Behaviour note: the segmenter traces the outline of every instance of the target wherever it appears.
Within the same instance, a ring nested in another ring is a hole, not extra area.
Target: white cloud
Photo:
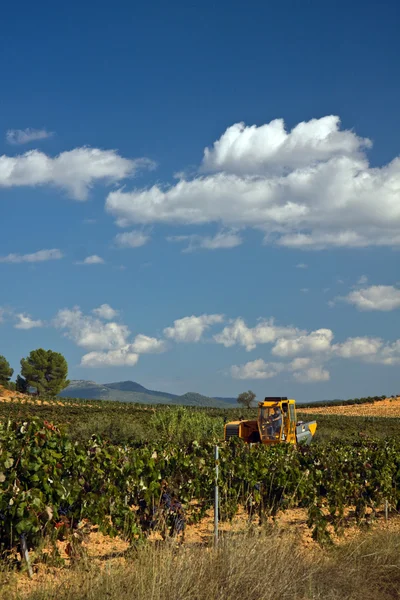
[[[130,346],[130,350],[139,354],[154,353],[158,353],[166,351],[166,343],[162,340],[152,337],[147,336],[142,334],[138,334],[135,338],[133,342]]]
[[[260,359],[256,359],[245,364],[237,366],[237,365],[232,366],[230,370],[233,378],[238,379],[268,379],[276,376],[284,369],[284,365],[281,363],[267,363]]]
[[[304,167],[336,157],[347,156],[360,156],[360,149],[372,146],[370,140],[360,138],[350,131],[340,131],[340,118],[332,115],[300,123],[289,133],[285,130],[285,124],[283,119],[276,119],[267,124],[260,126],[247,126],[243,123],[237,123],[227,129],[220,139],[215,142],[212,149],[206,148],[204,152],[203,169],[211,171],[223,171],[236,174],[282,174],[286,170],[293,170]]]
[[[329,371],[325,369],[320,366],[315,366],[305,370],[296,371],[293,376],[298,382],[303,383],[307,383],[322,382],[329,381],[330,377]]]
[[[299,357],[297,358],[296,358],[290,363],[289,368],[293,371],[297,371],[305,369],[311,366],[311,358]]]
[[[319,249],[336,247],[400,246],[400,212],[398,200],[398,191],[400,183],[400,157],[381,167],[370,167],[365,152],[371,144],[368,140],[357,137],[353,131],[340,130],[339,117],[329,116],[298,124],[291,132],[285,132],[283,120],[276,120],[261,127],[247,127],[242,124],[237,124],[228,129],[212,148],[205,151],[203,169],[216,172],[191,179],[181,179],[173,186],[159,186],[130,191],[120,190],[111,192],[107,197],[106,209],[124,223],[169,223],[185,225],[216,223],[228,228],[256,228],[264,232],[266,242],[301,249]]]
[[[101,306],[92,310],[92,313],[96,315],[98,317],[106,320],[110,320],[118,316],[119,312],[111,307],[110,305],[106,304],[102,304]]]
[[[23,130],[19,129],[11,129],[6,132],[6,136],[7,142],[14,145],[18,145],[28,143],[32,141],[40,140],[48,138],[52,136],[54,132],[50,132],[44,129],[39,129],[27,128]]]
[[[271,354],[283,358],[294,358],[290,363],[285,363],[285,370],[294,373],[301,371],[308,371],[303,375],[296,375],[297,381],[328,380],[329,374],[323,369],[323,364],[335,358],[354,359],[364,362],[389,365],[395,365],[400,364],[400,339],[393,342],[385,342],[379,338],[369,337],[358,337],[348,338],[340,343],[333,344],[334,335],[332,330],[324,328],[309,332],[290,326],[276,326],[273,319],[261,321],[255,328],[249,328],[243,320],[238,318],[224,328],[213,337],[215,341],[227,347],[231,347],[237,344],[244,347],[248,351],[253,350],[260,344],[273,344]],[[235,374],[239,372],[235,366]]]
[[[84,315],[78,307],[60,310],[53,321],[55,327],[66,331],[66,336],[79,346],[91,351],[84,355],[81,360],[81,366],[86,367],[117,366],[132,366],[136,364],[140,354],[160,353],[166,350],[166,341],[140,334],[136,335],[132,343],[129,343],[130,331],[126,325],[108,321],[104,321],[115,317],[119,313],[106,303],[91,311],[97,316]]]
[[[40,320],[33,320],[29,315],[21,313],[19,313],[15,315],[18,320],[18,322],[13,326],[17,329],[28,330],[34,328],[42,327],[45,324]]]
[[[0,307],[0,322],[1,324],[4,320],[4,317],[6,313],[6,310],[4,308]]]
[[[87,257],[82,261],[78,261],[75,263],[81,265],[85,265],[104,264],[105,263],[104,259],[97,255],[92,255]]]
[[[393,287],[395,286],[374,285],[367,288],[351,291],[346,297],[342,298],[349,303],[355,305],[359,310],[366,311],[376,310],[379,311],[390,311],[400,307],[400,289]]]
[[[177,342],[199,342],[205,330],[214,324],[221,323],[223,320],[223,315],[215,314],[210,315],[204,314],[205,315],[198,316],[192,315],[174,321],[173,327],[168,327],[164,329],[164,334],[167,338],[175,340]]]
[[[23,186],[54,185],[67,191],[74,199],[83,201],[87,199],[90,188],[96,183],[102,181],[109,183],[117,182],[133,175],[140,168],[154,168],[154,163],[146,159],[138,159],[134,160],[123,158],[114,150],[103,150],[87,147],[82,147],[66,151],[53,158],[37,150],[33,150],[17,156],[0,156],[0,186],[5,188]]]
[[[147,235],[141,231],[137,231],[133,230],[135,231],[121,233],[117,234],[115,238],[116,244],[121,247],[134,248],[142,246],[146,244],[150,240],[150,236]]]
[[[365,285],[368,281],[368,277],[365,275],[361,275],[363,276],[360,276],[357,282],[358,285]]]
[[[333,332],[329,329],[320,329],[297,337],[287,338],[282,338],[278,340],[272,349],[272,354],[283,357],[294,356],[306,353],[320,353],[329,352],[331,348],[331,343],[334,337]]]
[[[127,342],[130,332],[126,325],[110,322],[105,323],[99,319],[89,316],[84,315],[78,307],[71,309],[63,309],[59,311],[55,319],[54,323],[57,328],[66,330],[67,337],[74,341],[79,346],[87,349],[100,350],[113,350],[122,348],[127,346]]]
[[[308,265],[304,263],[299,263],[295,266],[297,267],[295,268],[304,269],[308,268]]]
[[[303,332],[294,327],[276,326],[273,319],[263,320],[253,328],[248,327],[242,318],[238,318],[225,327],[220,333],[215,335],[214,339],[217,343],[222,344],[226,347],[230,347],[236,344],[243,346],[247,351],[251,351],[259,344],[263,344],[272,343],[282,336],[291,337],[298,335]]]
[[[309,292],[309,288],[302,288],[299,290],[303,293],[307,293]]]
[[[182,252],[191,252],[200,249],[212,250],[221,249],[228,249],[236,247],[243,243],[243,239],[234,231],[222,231],[213,236],[188,235],[172,236],[168,237],[166,241],[175,242],[188,242],[188,246]]]
[[[291,372],[293,377],[297,382],[304,383],[323,381],[327,381],[331,378],[329,372],[320,365],[313,365],[311,358],[302,358],[298,357],[289,363],[273,362],[266,362],[262,359],[257,359],[239,366],[235,365],[231,367],[230,372],[232,377],[236,379],[268,379],[276,376],[285,371]]]
[[[351,359],[355,358],[364,362],[388,365],[395,365],[400,364],[400,339],[390,342],[386,342],[380,338],[364,337],[357,337],[353,338],[349,338],[342,343],[336,344],[332,346],[332,354],[347,359]]]
[[[83,356],[80,363],[82,367],[86,367],[97,368],[111,366],[134,366],[138,361],[139,355],[130,351],[130,345],[128,345],[115,350],[104,352],[91,352]]]
[[[342,343],[336,344],[332,347],[332,351],[337,355],[343,358],[364,357],[368,357],[372,355],[375,355],[379,352],[383,345],[383,341],[379,338],[357,337],[349,338]]]
[[[34,253],[21,255],[22,254],[10,254],[6,256],[0,257],[0,263],[29,263],[42,262],[52,260],[57,260],[63,258],[63,255],[61,251],[57,249],[51,249],[49,250],[41,250]]]
[[[368,362],[374,362],[387,365],[400,365],[400,339],[399,339],[391,343],[386,343],[381,349],[375,356],[368,357]]]

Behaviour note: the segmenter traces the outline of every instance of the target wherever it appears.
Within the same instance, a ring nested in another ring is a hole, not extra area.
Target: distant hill
[[[97,384],[96,382],[83,380],[72,380],[69,386],[62,391],[59,395],[62,397],[71,397],[87,399],[110,400],[147,404],[161,404],[224,408],[236,406],[236,398],[212,398],[193,392],[189,392],[181,396],[160,391],[150,390],[136,382],[130,381],[117,382],[104,384]]]

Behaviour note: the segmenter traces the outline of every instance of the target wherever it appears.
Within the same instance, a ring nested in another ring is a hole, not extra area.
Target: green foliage
[[[130,444],[171,439],[178,443],[194,439],[208,441],[222,440],[224,422],[238,420],[243,414],[243,408],[226,409],[193,407],[183,407],[150,406],[121,402],[87,400],[68,398],[46,399],[45,405],[41,403],[40,398],[33,404],[34,397],[15,399],[14,402],[0,403],[0,420],[25,420],[34,416],[51,421],[63,426],[73,441],[85,442],[92,434],[98,435],[114,444]],[[318,414],[312,416],[317,418],[318,426],[313,445],[323,445],[331,441],[351,443],[367,430],[370,437],[383,439],[400,436],[399,420],[395,418],[366,417]],[[248,418],[255,419],[257,414],[256,408],[247,411]],[[180,410],[179,428],[171,424],[178,419],[176,415]],[[299,411],[298,417],[307,420],[308,416]],[[174,430],[174,438],[167,437]]]
[[[61,354],[50,350],[38,349],[32,351],[27,359],[21,359],[21,372],[22,376],[26,381],[29,387],[36,388],[37,394],[47,397],[54,397],[70,383],[67,379],[68,367],[66,360]]]
[[[14,371],[13,370],[10,366],[10,365],[4,356],[0,355],[0,385],[3,385],[4,387],[8,387],[9,383]]]
[[[213,443],[193,441],[184,443],[166,439],[177,436],[179,418],[168,422],[167,436],[160,436],[164,440],[122,446],[114,445],[95,436],[82,443],[73,443],[69,437],[46,420],[9,421],[0,426],[0,545],[5,552],[12,548],[21,534],[25,535],[29,547],[37,547],[44,535],[65,536],[86,519],[108,534],[119,533],[134,541],[161,519],[163,509],[160,503],[165,488],[180,501],[189,520],[197,520],[213,505],[214,472]],[[260,445],[249,446],[240,440],[220,444],[220,519],[231,519],[241,506],[247,509],[250,519],[257,515],[261,519],[273,517],[280,511],[296,507],[307,508],[314,537],[322,542],[327,540],[332,527],[339,532],[344,523],[346,508],[355,507],[356,520],[361,524],[369,521],[386,499],[394,509],[400,509],[400,441],[395,439],[377,441],[360,439],[348,444],[333,443],[297,448],[290,445],[282,445],[270,448]]]
[[[252,404],[256,397],[256,394],[250,390],[249,391],[238,394],[237,402],[248,409],[251,408]]]
[[[223,423],[222,419],[217,419],[210,416],[204,411],[195,411],[192,409],[184,407],[161,411],[154,411],[150,419],[149,424],[152,433],[151,438],[163,441],[168,441],[180,443],[189,443],[193,440],[202,441],[218,439],[223,429]]]

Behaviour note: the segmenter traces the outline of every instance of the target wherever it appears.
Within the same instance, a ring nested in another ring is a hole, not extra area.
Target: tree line
[[[68,365],[64,356],[60,353],[40,348],[31,351],[28,357],[20,359],[21,371],[17,376],[15,382],[12,379],[14,371],[5,357],[0,354],[0,385],[8,389],[17,391],[23,393],[35,393],[39,396],[46,397],[54,397],[69,385],[68,377]]]

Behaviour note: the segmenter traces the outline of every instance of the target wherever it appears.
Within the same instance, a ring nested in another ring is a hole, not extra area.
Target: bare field
[[[332,415],[354,416],[363,417],[377,417],[400,418],[400,396],[393,398],[388,398],[369,404],[368,403],[357,405],[333,406],[309,408],[297,412],[301,415],[311,414]]]

